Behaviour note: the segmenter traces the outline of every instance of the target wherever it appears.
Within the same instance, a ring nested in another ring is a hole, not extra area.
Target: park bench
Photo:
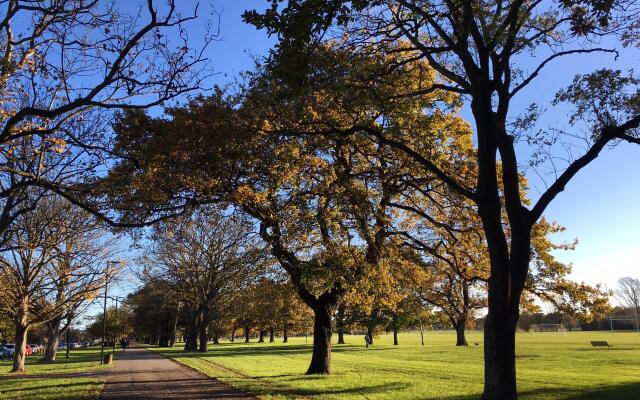
[[[605,347],[609,348],[613,346],[607,343],[609,342],[605,341],[592,341],[590,342],[593,347]]]

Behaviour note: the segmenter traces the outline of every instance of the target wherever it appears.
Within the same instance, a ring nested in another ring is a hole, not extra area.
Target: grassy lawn
[[[337,399],[477,399],[482,390],[482,346],[473,346],[482,340],[482,333],[472,333],[468,336],[469,348],[456,348],[454,335],[450,333],[430,333],[425,336],[425,346],[421,347],[419,334],[400,334],[400,347],[392,346],[391,336],[379,337],[372,348],[365,349],[363,336],[346,337],[347,344],[333,346],[333,376],[303,376],[310,359],[311,344],[303,338],[293,338],[289,344],[225,343],[211,346],[207,354],[183,353],[179,348],[154,350],[238,388],[261,396],[266,399],[297,399],[302,398]],[[640,337],[637,333],[574,332],[570,333],[518,333],[517,362],[520,394],[522,399],[623,400],[640,399]],[[589,340],[607,340],[614,348],[591,348]]]
[[[40,363],[41,355],[27,356],[26,373],[14,374],[7,373],[11,368],[12,360],[0,360],[0,399],[96,399],[103,386],[103,381],[93,373],[109,366],[99,364],[100,356],[100,347],[95,348],[70,350],[70,359],[65,359],[65,351],[59,352],[56,363]]]

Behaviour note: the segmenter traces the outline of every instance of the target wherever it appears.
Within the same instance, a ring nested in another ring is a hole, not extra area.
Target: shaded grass
[[[391,336],[379,337],[372,348],[366,349],[362,336],[346,337],[347,344],[333,346],[332,376],[303,376],[310,359],[311,343],[305,343],[305,338],[293,338],[289,344],[225,343],[210,346],[209,354],[185,353],[179,348],[154,350],[240,389],[268,399],[291,399],[308,398],[345,400],[356,399],[477,399],[482,391],[483,359],[483,348],[472,344],[482,341],[482,333],[474,332],[467,337],[471,346],[467,348],[454,347],[455,335],[451,333],[430,333],[425,336],[426,345],[421,347],[419,334],[408,333],[400,335],[400,346],[393,346]],[[640,335],[633,333],[572,332],[568,333],[520,333],[517,339],[517,367],[521,399],[549,399],[587,400],[604,399],[633,400],[640,399]],[[607,340],[615,347],[611,349],[590,347],[589,340]]]
[[[98,373],[111,366],[100,365],[100,347],[85,349],[75,349],[70,351],[70,358],[66,360],[64,350],[58,353],[57,361],[53,363],[41,363],[41,355],[28,356],[26,360],[26,372],[17,374],[8,372],[12,365],[12,360],[0,360],[0,399],[32,399],[36,400],[45,399],[97,399],[104,384]]]

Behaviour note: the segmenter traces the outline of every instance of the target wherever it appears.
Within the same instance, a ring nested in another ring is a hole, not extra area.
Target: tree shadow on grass
[[[272,345],[250,346],[240,348],[232,346],[220,346],[216,345],[209,347],[207,353],[178,351],[166,351],[159,349],[160,353],[168,356],[177,357],[196,358],[210,356],[236,357],[245,356],[279,355],[312,354],[312,344],[297,344],[295,345]],[[332,348],[332,353],[355,352],[375,352],[389,350],[385,348],[365,348],[364,346],[348,345],[339,345],[341,346]]]
[[[87,381],[61,382],[57,383],[55,382],[40,382],[26,386],[17,387],[11,386],[7,387],[0,381],[0,394],[6,396],[7,399],[23,399],[25,400],[37,398],[43,398],[54,400],[77,400],[91,398],[95,396],[89,395],[90,391],[87,388],[98,384],[98,382],[92,381]]]
[[[599,387],[581,389],[577,388],[543,388],[524,391],[519,391],[519,399],[547,399],[570,400],[636,400],[640,399],[640,382],[629,383],[616,385],[603,385]],[[476,395],[451,396],[432,398],[428,400],[476,400],[481,398],[481,392]]]
[[[337,388],[333,389],[325,388],[301,388],[279,387],[269,387],[268,394],[274,396],[300,396],[304,397],[308,396],[339,395],[357,395],[364,396],[382,393],[387,393],[393,396],[388,398],[392,398],[394,397],[392,393],[404,390],[410,386],[409,384],[395,383],[389,383],[366,386],[362,386],[346,388]]]

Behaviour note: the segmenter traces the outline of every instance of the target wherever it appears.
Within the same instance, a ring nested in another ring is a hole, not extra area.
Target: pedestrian
[[[369,334],[367,334],[369,333],[365,334],[364,338],[365,340],[366,348],[368,348],[372,341],[371,342],[371,338]]]

